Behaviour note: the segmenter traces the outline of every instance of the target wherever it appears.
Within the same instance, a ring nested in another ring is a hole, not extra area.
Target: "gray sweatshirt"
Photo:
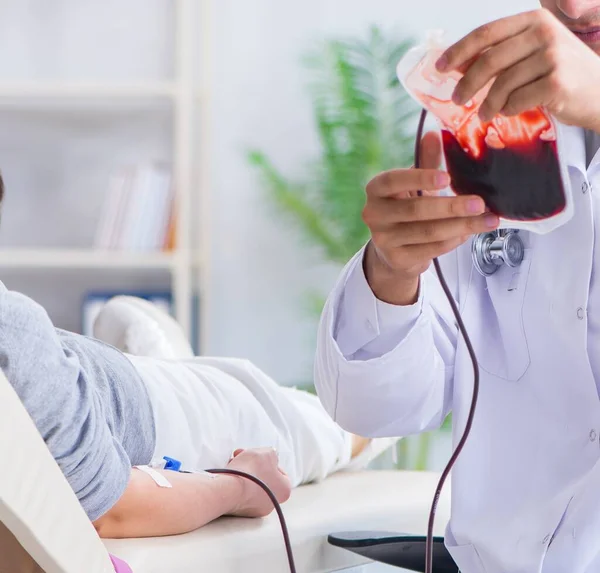
[[[155,430],[151,404],[141,378],[128,359],[117,350],[98,341],[56,329],[43,308],[22,294],[10,291],[0,282],[0,367],[17,393],[92,522],[108,511],[125,491],[132,466],[150,463],[155,443]]]

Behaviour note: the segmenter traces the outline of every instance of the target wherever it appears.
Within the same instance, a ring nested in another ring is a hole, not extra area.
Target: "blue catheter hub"
[[[181,468],[182,464],[183,463],[175,459],[165,456],[162,458],[164,459],[166,463],[164,469],[170,471],[179,472]]]

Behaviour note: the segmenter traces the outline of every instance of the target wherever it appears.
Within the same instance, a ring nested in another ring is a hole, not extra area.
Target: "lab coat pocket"
[[[469,289],[465,303],[464,312],[467,328],[475,350],[480,368],[487,373],[504,380],[514,382],[522,379],[530,364],[530,356],[523,316],[523,307],[531,263],[530,252],[527,248],[523,262],[518,268],[512,268],[504,265],[492,276],[485,278],[474,271],[471,275]]]
[[[477,551],[473,545],[459,545],[455,546],[448,546],[447,548],[452,557],[459,569],[460,573],[485,573],[485,569]]]

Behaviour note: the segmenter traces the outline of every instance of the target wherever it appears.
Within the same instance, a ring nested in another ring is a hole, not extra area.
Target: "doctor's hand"
[[[366,250],[364,268],[367,280],[376,297],[385,302],[397,305],[408,305],[416,302],[420,275],[427,270],[433,258],[450,252],[466,241],[471,235],[490,231],[498,227],[499,221],[497,216],[485,212],[485,204],[479,196],[467,196],[449,197],[437,196],[440,190],[448,187],[450,181],[447,173],[439,170],[441,159],[441,141],[436,133],[427,133],[421,143],[422,169],[408,169],[389,171],[376,176],[367,186],[367,201],[362,216],[370,230],[372,238]],[[418,196],[419,189],[423,192],[423,196]]]
[[[459,70],[465,73],[455,89],[453,100],[461,106],[489,83],[491,87],[480,109],[481,120],[488,121],[500,113],[509,117],[542,105],[562,123],[600,131],[600,58],[571,31],[547,10],[541,9],[501,19],[478,28],[448,49],[437,62],[438,69],[443,72]]]
[[[277,452],[272,448],[262,448],[260,449],[236,450],[226,468],[245,472],[259,479],[269,487],[280,504],[288,500],[291,494],[291,481],[285,472],[279,468]],[[239,477],[234,477],[238,482],[240,489],[239,501],[231,515],[242,517],[264,517],[270,514],[274,509],[272,502],[263,490],[258,486],[245,478]]]

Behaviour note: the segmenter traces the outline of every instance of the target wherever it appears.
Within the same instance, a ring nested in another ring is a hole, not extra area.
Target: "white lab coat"
[[[456,297],[480,363],[481,389],[472,433],[452,476],[452,516],[446,532],[446,544],[463,573],[599,573],[600,569],[600,399],[588,356],[587,308],[592,268],[594,228],[582,129],[560,127],[568,142],[567,162],[573,190],[575,214],[571,222],[547,235],[521,234],[526,246],[525,260],[518,270],[505,267],[486,280],[473,269],[469,243],[442,259],[444,273]],[[455,445],[462,435],[471,400],[473,377],[472,366],[463,340],[458,338],[454,318],[432,268],[421,283],[422,308],[415,322],[392,350],[364,361],[343,355],[334,335],[340,320],[352,320],[338,315],[348,276],[361,261],[361,253],[348,265],[328,301],[321,321],[316,362],[316,382],[321,400],[334,419],[347,430],[367,436],[408,435],[439,426],[449,411],[453,411]],[[364,342],[378,337],[379,325],[371,323],[364,328],[373,332]],[[600,173],[589,180],[600,191]],[[600,253],[596,253],[597,266],[600,273]],[[357,316],[364,316],[363,309],[356,309]]]

